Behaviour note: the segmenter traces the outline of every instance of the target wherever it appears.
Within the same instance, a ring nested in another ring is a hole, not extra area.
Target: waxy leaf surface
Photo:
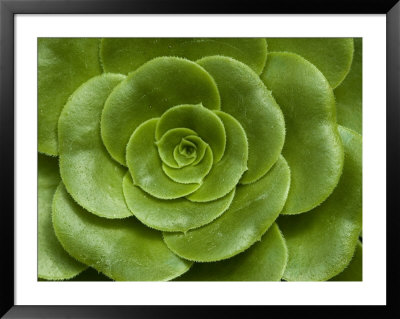
[[[171,252],[164,243],[160,232],[154,231],[137,221],[133,217],[121,220],[116,219],[112,220],[101,218],[89,213],[76,204],[61,183],[56,192],[53,205],[53,222],[56,235],[66,250],[77,259],[115,280],[124,281],[162,281],[172,279],[187,271],[191,265],[189,261],[182,260]]]
[[[219,117],[213,112],[199,105],[180,105],[169,109],[161,117],[157,124],[155,135],[157,140],[160,140],[165,133],[171,129],[176,128],[186,128],[195,131],[211,148],[215,164],[220,160],[224,153],[226,141],[226,135],[223,123]]]
[[[124,179],[124,191],[127,204],[135,216],[146,225],[152,228],[164,231],[179,232],[184,232],[190,229],[199,227],[209,223],[222,214],[230,205],[235,193],[235,189],[225,196],[217,200],[201,203],[194,203],[184,198],[168,200],[162,200],[151,196],[132,183],[131,177],[127,174]]]
[[[350,262],[357,244],[362,224],[362,153],[361,136],[353,131],[340,127],[339,129],[345,149],[345,161],[342,175],[339,183],[329,198],[319,206],[306,214],[294,216],[281,216],[278,220],[278,225],[282,231],[288,247],[289,259],[283,278],[289,281],[318,281],[327,280],[340,273]]]
[[[158,118],[146,121],[138,127],[132,135],[127,146],[127,164],[132,177],[135,184],[151,195],[160,199],[172,199],[185,196],[193,192],[200,187],[200,184],[183,184],[175,182],[166,175],[162,169],[162,162],[158,155],[158,151],[155,142],[155,132]]]
[[[171,168],[166,165],[162,164],[162,168],[165,173],[173,180],[180,183],[202,183],[204,177],[209,173],[212,168],[213,162],[213,154],[210,147],[207,147],[203,156],[201,162],[195,165],[189,165],[179,169]]]
[[[262,177],[273,165],[277,161],[282,149],[285,137],[285,124],[282,112],[270,93],[262,82],[257,74],[252,71],[249,67],[235,60],[225,57],[207,57],[197,62],[202,66],[212,75],[216,82],[221,96],[221,110],[233,116],[242,126],[245,130],[248,142],[248,169],[242,177],[241,182],[245,184],[253,182]]]
[[[228,193],[234,188],[247,168],[248,152],[248,145],[246,137],[246,134],[238,121],[230,115],[221,111],[214,111],[222,121],[226,132],[226,145],[224,154],[222,158],[219,162],[214,164],[209,174],[204,179],[199,189],[187,197],[189,200],[197,202],[202,202],[214,200],[226,195]]]
[[[127,168],[122,167],[110,157],[102,142],[100,132],[100,120],[104,103],[113,88],[123,80],[126,76],[114,74],[103,74],[88,81],[75,91],[64,108],[59,121],[60,170],[63,181],[68,191],[79,204],[89,211],[99,216],[109,218],[124,218],[132,215],[125,203],[122,187],[122,180]]]
[[[101,55],[103,64],[106,72],[113,72],[127,74],[135,70],[147,61],[160,56],[173,56],[182,57],[194,61],[206,56],[219,55],[228,56],[240,61],[250,66],[256,73],[260,74],[264,66],[267,55],[267,47],[265,39],[259,38],[176,38],[149,38],[145,39],[119,38],[102,39]]]
[[[334,91],[336,102],[338,123],[343,126],[347,127],[361,134],[362,134],[362,38],[354,38],[354,53],[352,65],[349,73],[345,79]]]
[[[274,223],[263,236],[260,241],[256,243],[248,249],[240,254],[229,259],[218,262],[206,263],[195,263],[189,271],[176,279],[180,281],[280,281],[282,277],[287,261],[288,254],[286,245],[278,226]]]
[[[146,120],[159,117],[171,107],[183,104],[201,104],[208,109],[220,109],[220,98],[214,79],[201,67],[195,63],[181,58],[171,57],[160,57],[148,62],[135,71],[112,92],[107,100],[103,111],[101,123],[101,130],[103,141],[111,156],[121,164],[125,165],[125,149],[130,137],[135,129]]]
[[[156,144],[158,148],[159,155],[163,163],[167,165],[172,168],[179,168],[188,164],[183,161],[183,157],[177,154],[176,148],[182,141],[185,137],[190,136],[197,136],[197,133],[195,131],[185,128],[173,128],[164,134],[160,140],[156,141]],[[205,153],[206,146],[202,147],[205,143],[202,143],[201,147]],[[194,158],[187,162],[192,164],[196,159]],[[196,149],[196,156],[199,156]],[[180,163],[177,162],[180,161]]]
[[[201,262],[208,262],[221,260],[234,256],[248,248],[261,238],[261,237],[273,223],[282,209],[287,196],[290,180],[290,172],[286,162],[281,156],[280,158],[271,170],[262,178],[256,182],[248,185],[237,186],[235,196],[228,210],[213,222],[197,229],[191,230],[185,233],[164,233],[164,239],[169,248],[178,255],[186,259]]]
[[[70,256],[63,248],[56,237],[53,229],[52,218],[52,202],[54,194],[60,182],[58,166],[58,159],[39,154],[38,157],[38,277],[42,279],[51,280],[62,280],[74,277],[88,267]]]
[[[349,265],[345,268],[343,272],[342,272],[336,276],[330,279],[332,281],[362,281],[362,245],[360,241],[358,241],[354,255]]]
[[[99,60],[99,49],[100,39],[92,38],[38,38],[38,147],[38,151],[53,156],[58,155],[58,144],[57,127],[58,119],[63,107],[72,93],[83,83],[102,72]]]
[[[291,172],[291,186],[283,214],[296,214],[306,212],[317,206],[329,196],[338,183],[342,171],[343,161],[343,148],[337,128],[335,113],[335,104],[333,92],[323,74],[313,65],[298,55],[291,53],[270,53],[266,66],[261,78],[270,90],[283,111],[287,130],[285,143],[282,153],[289,165]]]
[[[353,45],[353,38],[267,38],[268,48],[269,52],[282,51],[297,53],[312,63],[322,72],[329,82],[332,88],[336,87],[341,83],[348,73],[352,62],[354,46]]]

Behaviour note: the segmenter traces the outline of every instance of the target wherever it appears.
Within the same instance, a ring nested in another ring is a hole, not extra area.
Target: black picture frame
[[[396,235],[399,224],[397,194],[397,185],[399,178],[398,168],[400,160],[399,148],[400,126],[400,3],[395,0],[351,0],[268,1],[257,2],[247,1],[238,4],[203,1],[123,0],[54,0],[50,1],[30,0],[0,0],[0,125],[0,179],[2,183],[1,200],[2,205],[1,218],[2,229],[0,235],[2,245],[1,256],[1,281],[0,314],[6,318],[156,318],[184,316],[197,317],[213,316],[224,317],[230,315],[245,316],[250,311],[257,311],[269,316],[280,315],[292,315],[298,317],[327,314],[342,318],[371,315],[376,318],[400,318],[397,289],[399,282],[399,276],[395,274],[400,265],[396,259],[399,241]],[[237,307],[207,306],[24,306],[14,304],[14,178],[15,174],[14,165],[14,33],[14,18],[16,14],[115,14],[128,13],[143,14],[147,13],[158,14],[180,13],[191,14],[235,13],[260,14],[282,13],[349,14],[385,14],[387,23],[386,35],[387,43],[387,133],[387,266],[387,306],[359,306],[355,307],[341,306],[321,306],[312,308],[296,306],[286,307],[271,306],[266,309],[256,306]]]

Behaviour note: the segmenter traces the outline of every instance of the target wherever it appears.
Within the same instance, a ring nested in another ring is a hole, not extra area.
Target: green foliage
[[[362,38],[354,38],[354,51],[353,62],[349,73],[345,79],[334,91],[336,102],[338,123],[355,131],[360,134],[362,134]]]
[[[362,60],[361,39],[219,39],[215,38],[181,39],[42,39],[38,39],[39,153],[38,177],[38,251],[39,279],[44,280],[199,281],[362,280],[361,246],[358,242],[362,218],[362,155],[361,136],[351,129],[361,132],[361,80]]]
[[[331,195],[324,203],[307,213],[295,216],[283,216],[277,221],[286,240],[289,252],[289,261],[283,277],[287,280],[326,280],[338,274],[349,264],[354,252],[362,226],[362,179],[361,156],[362,152],[361,137],[357,133],[345,128],[341,127],[339,129],[345,149],[345,162],[340,182]]]
[[[58,164],[57,159],[39,154],[38,157],[38,243],[38,277],[42,279],[53,280],[61,280],[74,277],[88,267],[78,262],[69,255],[63,248],[57,239],[53,229],[52,218],[52,205],[54,193],[60,181],[60,177],[58,171]]]

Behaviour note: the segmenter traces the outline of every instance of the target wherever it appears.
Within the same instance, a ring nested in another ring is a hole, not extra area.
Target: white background
[[[17,15],[15,20],[16,102],[15,108],[16,122],[16,162],[15,267],[16,273],[15,286],[16,290],[15,301],[17,305],[110,304],[264,304],[386,304],[386,230],[386,86],[386,16],[380,15],[168,15]],[[331,37],[363,37],[363,250],[363,282],[308,282],[217,282],[213,283],[167,282],[37,282],[37,110],[37,37],[168,37],[174,37]]]

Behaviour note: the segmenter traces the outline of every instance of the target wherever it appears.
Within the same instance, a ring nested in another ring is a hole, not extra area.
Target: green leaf
[[[205,149],[205,153],[200,163],[196,164],[189,165],[178,169],[168,167],[164,164],[162,164],[162,168],[166,175],[174,181],[181,183],[202,183],[203,179],[205,178],[212,168],[213,162],[213,154],[209,146]]]
[[[190,229],[199,227],[209,223],[222,214],[230,206],[236,190],[233,190],[225,196],[217,200],[201,203],[194,203],[184,198],[168,200],[161,200],[151,196],[132,183],[131,177],[127,174],[124,179],[123,184],[126,201],[133,214],[142,222],[146,225],[152,228],[164,231],[177,232],[185,232]]]
[[[130,137],[135,129],[146,120],[159,117],[170,107],[183,104],[201,104],[208,109],[220,109],[220,99],[217,87],[212,77],[201,67],[197,64],[188,60],[174,57],[160,57],[148,62],[135,71],[112,92],[105,104],[101,121],[101,132],[104,144],[112,157],[125,166],[125,150]]]
[[[159,141],[155,141],[158,148],[159,155],[163,163],[164,163],[170,167],[174,168],[178,168],[188,164],[182,163],[177,162],[178,157],[183,162],[183,158],[176,153],[175,155],[177,147],[185,137],[190,136],[194,136],[198,134],[194,131],[186,128],[173,128],[165,133]],[[194,157],[192,160],[193,161],[197,160]],[[205,153],[205,146],[204,151]],[[196,151],[197,154],[197,148]]]
[[[322,72],[329,82],[332,88],[336,88],[345,78],[349,71],[352,62],[354,46],[353,45],[353,38],[267,38],[269,52],[282,51],[297,53],[313,64]]]
[[[149,194],[160,199],[172,199],[182,197],[191,193],[200,187],[200,184],[183,184],[175,182],[168,177],[162,169],[162,162],[158,155],[158,151],[155,142],[155,132],[157,123],[159,119],[155,118],[147,121],[142,124],[135,130],[130,139],[127,146],[126,157],[126,162],[134,182],[137,185],[143,190]]]
[[[204,179],[199,189],[187,196],[188,199],[195,202],[202,202],[214,200],[224,196],[234,188],[247,168],[248,150],[248,146],[245,132],[239,122],[229,114],[219,111],[214,111],[222,121],[225,128],[226,136],[226,144],[224,156],[222,158],[219,162],[214,164],[209,174]]]
[[[185,128],[193,130],[201,137],[204,142],[208,144],[211,148],[215,164],[220,160],[224,153],[226,141],[226,135],[224,126],[221,120],[215,113],[200,105],[189,105],[179,105],[169,109],[161,117],[157,124],[155,135],[157,140],[160,140],[165,133],[171,129],[176,128]]]
[[[170,249],[175,253],[183,258],[199,262],[206,262],[217,261],[229,258],[242,252],[258,241],[261,237],[273,223],[278,216],[285,202],[289,188],[290,180],[290,172],[286,162],[282,156],[271,170],[262,178],[256,182],[248,185],[243,185],[237,186],[234,199],[228,210],[213,222],[197,229],[190,230],[186,233],[164,233],[164,240]]]
[[[282,277],[287,261],[287,248],[283,237],[279,229],[275,222],[263,236],[260,242],[257,242],[247,250],[229,259],[218,262],[204,263],[195,263],[190,270],[181,276],[175,279],[179,281],[280,281]]]
[[[59,132],[60,166],[61,176],[68,191],[74,199],[87,210],[99,216],[109,218],[124,218],[132,215],[125,203],[122,187],[122,180],[127,170],[113,160],[109,155],[102,142],[100,134],[100,120],[104,103],[113,88],[123,80],[126,76],[114,74],[103,74],[89,80],[73,93],[63,110],[59,120]]]
[[[244,174],[241,180],[241,183],[247,184],[255,181],[265,175],[278,159],[284,143],[285,135],[285,125],[283,116],[279,107],[257,74],[256,74],[247,66],[235,60],[225,57],[207,57],[197,62],[202,66],[212,75],[216,82],[221,96],[221,107],[222,111],[231,114],[242,126],[245,130],[248,142],[248,169]]]
[[[349,73],[345,79],[334,91],[336,102],[338,123],[355,131],[362,135],[362,38],[354,38],[354,55],[352,65]]]
[[[339,183],[329,198],[319,206],[308,213],[295,216],[281,216],[278,221],[288,247],[289,255],[289,261],[283,278],[290,281],[320,281],[327,280],[340,273],[349,264],[354,252],[362,226],[362,144],[361,136],[354,132],[343,127],[339,128],[345,150],[345,161],[342,175]]]
[[[65,251],[57,239],[54,232],[53,227],[51,213],[53,196],[60,181],[58,169],[58,159],[39,154],[38,157],[38,277],[42,279],[51,280],[62,280],[74,277],[81,272],[87,267],[74,259]]]
[[[349,265],[345,268],[343,272],[342,272],[336,276],[330,279],[332,281],[362,281],[362,245],[360,241],[358,241],[354,255]]]
[[[265,39],[257,38],[141,38],[108,38],[102,40],[101,55],[106,72],[113,72],[126,74],[133,71],[146,62],[156,57],[163,56],[174,56],[186,58],[195,61],[205,56],[218,55],[230,56],[248,65],[256,72],[260,74],[265,64],[267,53],[267,47]]]
[[[112,279],[122,281],[162,281],[172,279],[187,271],[192,263],[181,259],[175,255],[167,248],[162,239],[161,233],[150,229],[131,217],[123,220],[117,219],[113,220],[101,218],[89,213],[76,204],[61,183],[55,194],[53,206],[53,218],[55,233],[65,249],[78,260],[101,272]]]
[[[61,111],[69,96],[83,83],[92,77],[102,72],[99,60],[99,39],[93,38],[38,38],[38,148],[39,152],[54,156],[58,154],[58,147],[57,124]]]
[[[287,130],[285,143],[282,153],[288,163],[291,170],[291,186],[288,198],[282,214],[296,214],[309,211],[325,200],[332,192],[339,180],[342,171],[343,161],[343,148],[337,128],[335,113],[335,104],[333,92],[323,74],[313,65],[298,55],[291,53],[270,53],[268,59],[266,67],[261,77],[274,96],[283,111]]]

